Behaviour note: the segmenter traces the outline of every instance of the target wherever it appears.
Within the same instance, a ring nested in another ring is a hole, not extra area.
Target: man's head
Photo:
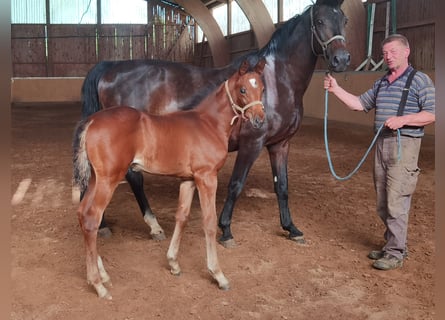
[[[395,71],[400,68],[405,69],[408,65],[408,59],[410,52],[409,43],[406,37],[400,34],[393,34],[385,38],[382,42],[382,52],[383,58],[388,67],[391,71]]]

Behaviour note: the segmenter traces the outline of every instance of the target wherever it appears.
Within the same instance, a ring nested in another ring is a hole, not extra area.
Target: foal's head
[[[265,59],[261,59],[255,66],[252,71],[249,71],[249,64],[247,60],[242,63],[237,74],[227,81],[233,82],[230,86],[230,90],[226,87],[233,109],[237,115],[233,118],[241,117],[242,119],[249,120],[254,128],[260,128],[264,122],[265,118],[264,106],[262,102],[262,95],[264,91],[264,85],[261,77],[266,63]]]

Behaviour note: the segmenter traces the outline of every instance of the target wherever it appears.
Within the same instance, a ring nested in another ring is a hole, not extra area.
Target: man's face
[[[382,51],[383,57],[385,62],[390,70],[396,70],[408,64],[408,58],[410,49],[405,46],[399,41],[394,41],[387,43],[383,46]]]

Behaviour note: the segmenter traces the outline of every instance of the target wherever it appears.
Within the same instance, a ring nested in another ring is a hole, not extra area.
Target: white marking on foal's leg
[[[104,267],[103,262],[100,256],[98,256],[98,267],[100,276],[103,283],[107,283],[111,286],[110,276],[109,276]]]
[[[228,280],[223,273],[219,265],[217,254],[216,243],[216,239],[207,234],[205,235],[206,241],[207,263],[208,270],[212,276],[217,282],[220,289],[225,290],[230,289],[230,285]]]
[[[100,282],[95,283],[94,281],[89,281],[91,280],[87,281],[92,284],[95,289],[97,293],[99,298],[103,298],[109,300],[113,299],[112,298],[111,294],[109,292],[103,284],[105,282],[111,283],[109,282],[110,278],[106,271],[105,270],[102,260],[100,256],[98,256],[97,262],[100,278]]]
[[[164,231],[157,221],[156,217],[151,214],[145,213],[144,216],[144,220],[151,230],[150,234],[154,240],[162,240],[166,239]]]
[[[179,229],[176,225],[167,253],[167,259],[170,266],[171,270],[170,270],[173,275],[180,275],[181,271],[177,258],[179,249],[179,244],[180,238]]]

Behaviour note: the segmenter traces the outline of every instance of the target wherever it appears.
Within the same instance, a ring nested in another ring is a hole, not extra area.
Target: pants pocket
[[[403,170],[404,172],[402,184],[401,192],[403,196],[408,196],[412,194],[415,190],[417,183],[418,177],[420,173],[420,168],[411,169],[405,167]]]

